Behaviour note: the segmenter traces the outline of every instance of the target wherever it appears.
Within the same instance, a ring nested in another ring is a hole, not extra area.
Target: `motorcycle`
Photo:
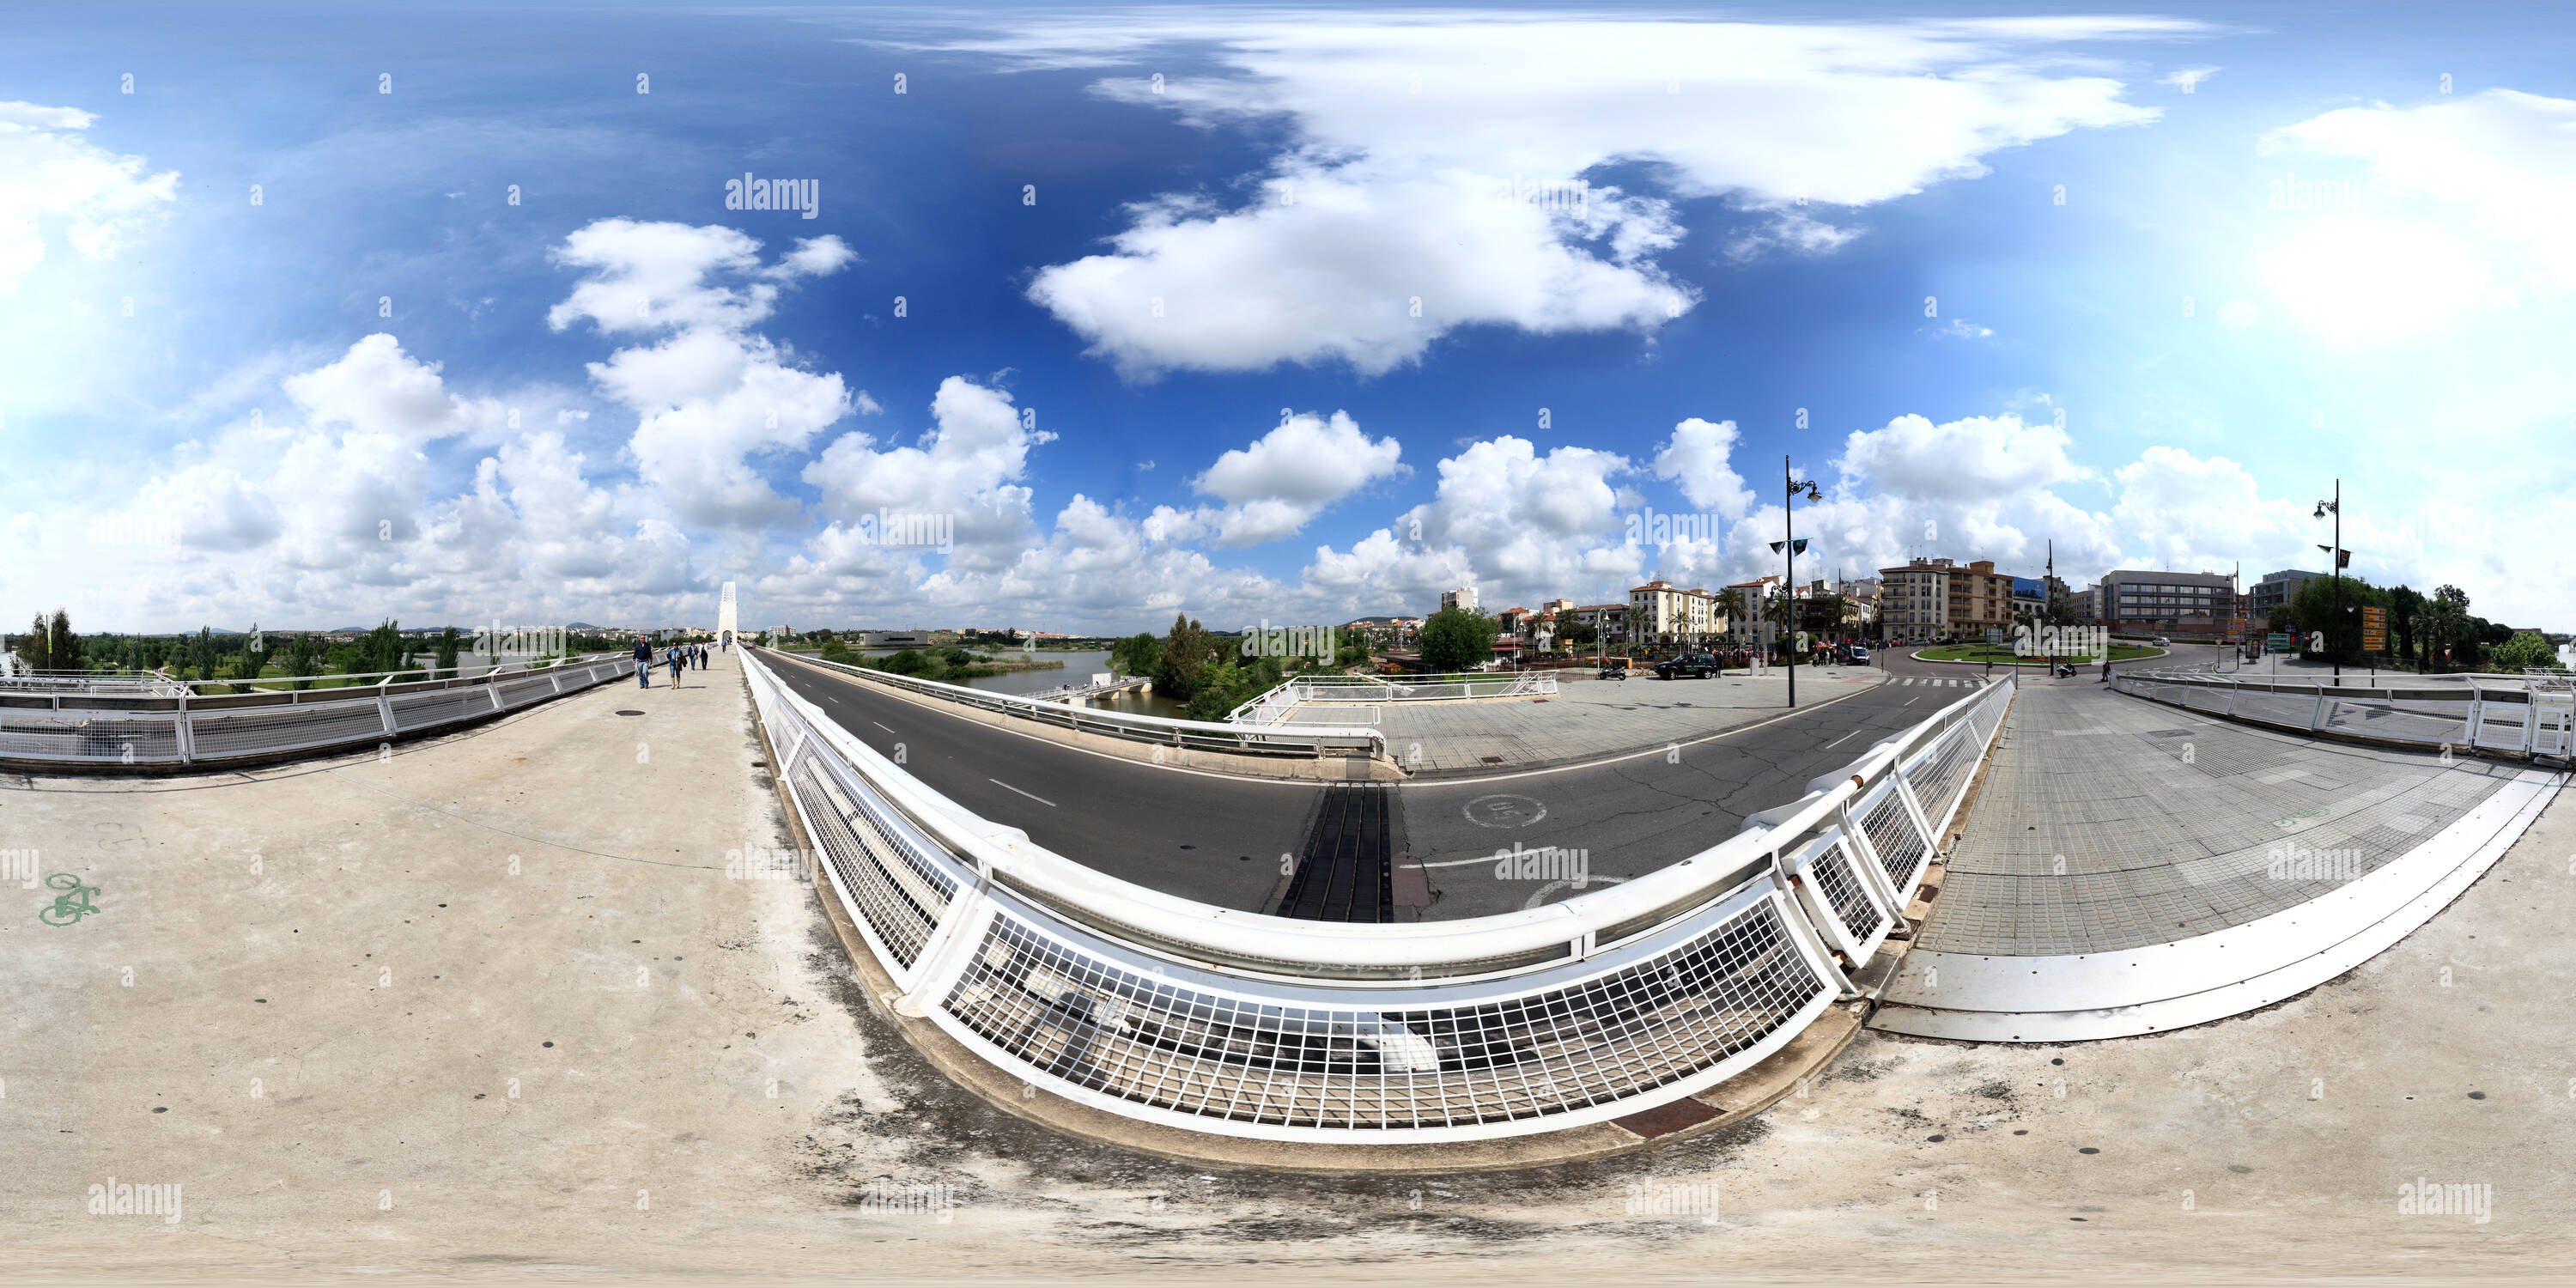
[[[2051,667],[2051,675],[2056,678],[2073,678],[2075,674],[2075,669],[2071,664],[2061,663],[2054,663]]]

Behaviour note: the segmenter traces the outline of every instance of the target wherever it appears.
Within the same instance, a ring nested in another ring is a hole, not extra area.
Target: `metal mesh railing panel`
[[[1750,903],[1688,944],[1597,979],[1523,997],[1417,1009],[1371,1010],[1221,995],[1146,975],[1042,933],[1007,911],[997,919],[944,1003],[949,1014],[1035,1073],[1182,1115],[1288,1127],[1377,1131],[1466,1126],[1547,1116],[1631,1096],[1701,1072],[1761,1042],[1833,991],[1795,946],[1773,898]]]
[[[461,688],[453,690],[397,697],[390,700],[398,730],[406,731],[433,726],[492,712],[490,697],[478,688]]]
[[[195,755],[201,759],[257,754],[384,737],[381,708],[372,700],[362,700],[266,709],[237,715],[194,715],[190,722]]]
[[[1927,860],[1929,843],[1917,828],[1898,793],[1891,789],[1864,816],[1863,827],[1893,887],[1901,892],[1912,888]]]
[[[950,890],[936,887],[937,898],[920,884],[898,880],[881,849],[868,843],[880,833],[848,797],[825,784],[815,758],[807,757],[791,777],[815,842],[879,941],[903,968],[913,966],[935,927]]]
[[[514,708],[552,695],[554,691],[552,680],[543,677],[502,682],[498,686],[504,706]]]
[[[107,762],[159,763],[179,759],[175,716],[105,716],[82,712],[0,710],[0,756],[14,759]]]
[[[1810,869],[1836,918],[1855,941],[1867,946],[1888,924],[1890,918],[1867,898],[1859,876],[1851,866],[1856,860],[1845,845],[1838,842],[1817,858]]]

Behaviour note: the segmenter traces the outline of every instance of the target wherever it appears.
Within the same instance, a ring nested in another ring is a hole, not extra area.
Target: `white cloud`
[[[86,259],[113,259],[120,249],[162,222],[177,199],[178,172],[147,175],[143,157],[118,155],[95,146],[82,134],[98,118],[77,109],[0,101],[0,296],[14,294],[21,279],[45,259],[47,225],[57,226],[65,243]]]
[[[1034,536],[1031,517],[1032,489],[1024,485],[1030,449],[1054,440],[1054,434],[1029,426],[1007,392],[954,375],[942,381],[931,404],[935,428],[919,446],[893,446],[878,451],[874,436],[858,432],[845,433],[803,470],[802,478],[820,489],[822,512],[851,540],[857,540],[861,521],[880,510],[949,516],[954,544],[947,566],[991,568],[1007,565]]]
[[[2072,443],[2064,431],[2046,423],[2025,425],[2015,413],[1992,417],[1969,417],[1937,425],[1919,414],[1897,417],[1881,430],[1851,433],[1836,464],[1846,475],[1888,495],[1934,500],[1970,500],[2024,492],[2094,476],[2071,459]]]
[[[1230,450],[1191,483],[1194,489],[1229,503],[1206,517],[1223,545],[1250,545],[1292,536],[1326,508],[1369,483],[1399,473],[1401,448],[1393,437],[1370,440],[1346,412],[1336,411],[1328,420],[1311,412],[1293,416],[1246,448]]]
[[[2215,66],[2199,65],[2178,69],[2161,78],[2160,83],[2173,86],[2187,94],[2194,93],[2198,85],[2205,82],[2223,69]]]
[[[1040,270],[1028,297],[1051,311],[1132,379],[1170,370],[1257,370],[1282,362],[1344,362],[1368,376],[1417,360],[1436,338],[1459,325],[1500,324],[1540,333],[1652,327],[1696,301],[1696,294],[1642,259],[1678,238],[1663,203],[1593,189],[1580,214],[1496,196],[1493,181],[1470,172],[1395,173],[1364,163],[1329,166],[1302,159],[1284,164],[1259,201],[1231,211],[1195,197],[1140,203],[1131,227],[1112,238],[1115,251]]]
[[[855,411],[873,412],[877,405],[862,391],[852,394],[838,373],[817,374],[799,369],[768,339],[747,330],[772,312],[780,283],[836,271],[856,258],[836,237],[804,240],[772,266],[759,264],[759,242],[731,228],[608,219],[571,233],[556,256],[589,273],[547,317],[558,331],[585,319],[606,333],[669,332],[658,344],[621,349],[588,370],[604,392],[639,415],[630,448],[643,481],[659,490],[676,516],[695,526],[753,531],[795,517],[797,504],[771,487],[752,458],[802,450],[816,434]]]
[[[1142,203],[1110,252],[1040,271],[1029,293],[1133,378],[1171,369],[1252,370],[1283,362],[1346,362],[1365,375],[1416,360],[1446,330],[1484,322],[1543,333],[1653,327],[1696,302],[1652,261],[1680,237],[1662,201],[1598,186],[1576,212],[1491,195],[1557,192],[1614,162],[1650,162],[1678,197],[1726,196],[1772,215],[1770,226],[1733,244],[1738,257],[1775,245],[1822,254],[1857,233],[1794,208],[1809,202],[1853,209],[1985,172],[1982,155],[2078,129],[2148,123],[2157,110],[2123,102],[2117,80],[2063,73],[2056,42],[2175,33],[2189,25],[2110,19],[2033,24],[1811,25],[1537,19],[1332,21],[1306,17],[1199,27],[1157,19],[1167,38],[1213,41],[1232,76],[1102,82],[1103,94],[1172,110],[1197,126],[1283,121],[1295,138],[1252,200],[1232,209],[1201,194]],[[1039,23],[1008,37],[953,44],[1059,66],[1067,49],[1134,49],[1132,34],[1090,23]]]
[[[2515,246],[2531,260],[2533,274],[2559,288],[2576,287],[2576,101],[2500,89],[2414,108],[2376,104],[2328,112],[2265,135],[2262,146],[2270,153],[2297,149],[2355,158],[2367,163],[2377,186],[2387,192],[2420,196],[2463,207],[2481,228]],[[2408,248],[2397,245],[2385,253],[2404,253]]]
[[[1754,498],[1728,460],[1741,435],[1733,421],[1713,423],[1695,416],[1676,424],[1672,437],[1663,444],[1653,462],[1656,477],[1678,481],[1685,497],[1695,506],[1732,520],[1741,518]]]
[[[406,353],[395,336],[378,332],[356,341],[344,356],[321,368],[285,378],[283,388],[314,425],[341,424],[360,434],[380,435],[414,446],[464,431],[478,421],[502,415],[500,407],[487,401],[478,406],[446,393],[440,375],[441,364],[419,362]]]

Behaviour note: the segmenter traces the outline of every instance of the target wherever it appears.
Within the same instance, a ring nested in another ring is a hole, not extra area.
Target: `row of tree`
[[[1356,639],[1338,640],[1332,657],[1243,656],[1243,636],[1212,633],[1185,614],[1177,614],[1171,630],[1159,639],[1146,632],[1112,641],[1109,666],[1120,675],[1150,675],[1157,695],[1182,703],[1191,719],[1221,720],[1235,708],[1296,674],[1330,673],[1369,661],[1367,645]]]
[[[2385,611],[2390,647],[2382,651],[2400,665],[2429,673],[2476,670],[2515,672],[2526,667],[2559,665],[2557,654],[2545,638],[2533,632],[2521,632],[2470,613],[2470,596],[2456,585],[2444,584],[2428,596],[2406,585],[2380,587],[2348,574],[2339,580],[2328,576],[2303,581],[2283,608],[2272,613],[2269,628],[2300,635],[2303,648],[2317,656],[2353,663],[2362,656],[2364,637],[2361,608],[2375,607]]]

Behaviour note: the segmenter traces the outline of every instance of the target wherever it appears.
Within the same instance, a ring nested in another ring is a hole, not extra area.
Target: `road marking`
[[[875,726],[891,734],[896,732],[889,727],[884,725],[880,722],[871,721]]]
[[[1859,730],[1855,729],[1830,743],[1826,744],[1823,749],[1829,750],[1856,734]]]
[[[987,779],[994,783],[1034,801],[1052,808],[1056,807],[1054,802],[1049,801],[997,779]]]
[[[1909,698],[1905,704],[1899,704],[1902,705],[1911,705],[1912,702],[1920,700],[1920,695],[1913,698]]]

